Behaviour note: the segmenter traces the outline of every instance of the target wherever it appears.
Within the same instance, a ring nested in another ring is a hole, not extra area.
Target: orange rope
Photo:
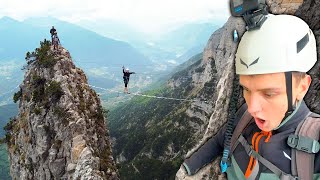
[[[259,141],[260,141],[262,137],[266,137],[265,142],[269,142],[269,140],[271,137],[272,133],[270,132],[260,131],[262,132],[256,132],[252,138],[252,148],[257,152],[259,152]],[[252,171],[255,166],[257,162],[257,160],[252,157],[254,156],[250,156],[250,158],[245,174],[246,179],[247,177],[248,179],[252,172]]]
[[[245,174],[246,179],[247,178],[251,175],[253,168],[255,165],[255,161],[253,157],[251,155],[250,158]],[[263,135],[259,132],[257,132],[253,135],[252,140],[252,148],[255,149],[255,145],[254,147],[255,143],[256,139],[257,139],[261,136]]]

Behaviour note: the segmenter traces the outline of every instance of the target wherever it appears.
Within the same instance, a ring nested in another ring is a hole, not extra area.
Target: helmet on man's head
[[[300,72],[307,72],[313,67],[317,60],[316,43],[314,35],[307,24],[299,18],[291,15],[268,15],[266,20],[262,25],[260,29],[245,32],[239,44],[236,55],[236,73],[241,75],[262,74],[297,71]]]
[[[125,71],[128,72],[129,72],[129,68],[126,68]]]

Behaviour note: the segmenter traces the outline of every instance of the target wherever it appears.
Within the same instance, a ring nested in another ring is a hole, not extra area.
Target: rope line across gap
[[[152,98],[161,99],[173,100],[180,101],[197,102],[205,102],[205,103],[208,101],[203,101],[195,99],[189,99],[177,98],[167,97],[159,96],[149,95],[138,93],[130,93],[129,95],[139,96]],[[96,86],[90,85],[88,83],[88,87],[89,85],[90,87],[106,91],[118,93],[122,93],[124,92],[108,89]],[[16,87],[4,93],[0,94],[0,98],[1,97],[7,94],[12,92],[20,86],[18,84]]]
[[[173,100],[180,101],[198,102],[202,102],[199,100],[193,99],[189,99],[177,98],[167,97],[159,96],[149,95],[138,93],[130,93],[129,95],[139,96],[152,98],[161,99]],[[124,92],[113,90],[112,90],[100,87],[91,85],[89,85],[89,86],[94,88],[103,90],[108,91],[119,93],[123,93]],[[207,101],[202,101],[205,102]]]

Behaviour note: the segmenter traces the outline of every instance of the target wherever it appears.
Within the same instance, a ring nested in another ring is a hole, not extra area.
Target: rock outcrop
[[[212,101],[215,102],[212,115],[202,140],[193,149],[188,152],[187,156],[191,155],[199,147],[210,137],[217,133],[221,126],[226,122],[230,96],[232,88],[232,83],[234,76],[234,55],[238,44],[232,42],[232,38],[231,36],[234,29],[237,29],[239,33],[240,38],[244,32],[245,25],[242,19],[230,17],[226,24],[221,28],[212,34],[203,53],[203,59],[202,63],[204,66],[212,61],[216,64],[216,68],[218,72],[218,84],[215,92],[212,97],[213,97]],[[318,62],[309,73],[313,79],[312,84],[305,98],[306,103],[311,110],[318,113],[320,112],[320,97],[319,93],[320,87],[320,74],[319,70],[320,46],[319,48],[320,40],[320,13],[318,9],[320,8],[320,2],[313,0],[267,0],[267,3],[271,12],[275,14],[293,14],[305,20],[313,31],[317,39],[318,49]],[[186,176],[184,169],[180,168],[176,175],[176,179],[225,179],[225,177],[220,171],[219,165],[220,159],[218,158],[215,162],[203,168],[195,175],[191,177]],[[240,97],[239,104],[243,103],[243,97]]]
[[[40,46],[32,55],[27,54],[28,64],[23,83],[20,86],[20,91],[14,95],[16,100],[20,100],[19,105],[19,115],[10,121],[7,127],[7,139],[10,163],[10,172],[13,179],[113,179],[119,179],[117,170],[112,155],[111,146],[109,140],[109,132],[106,127],[106,121],[98,95],[88,85],[87,78],[83,71],[75,66],[68,51],[62,47],[57,51],[53,50],[48,41],[43,41]]]
[[[303,0],[266,0],[267,5],[269,6],[270,10],[273,14],[294,14],[299,7],[300,7],[303,2]]]

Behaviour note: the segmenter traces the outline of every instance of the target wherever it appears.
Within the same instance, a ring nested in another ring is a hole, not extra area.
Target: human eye
[[[266,98],[271,98],[276,96],[277,94],[274,92],[265,92],[264,95]]]

